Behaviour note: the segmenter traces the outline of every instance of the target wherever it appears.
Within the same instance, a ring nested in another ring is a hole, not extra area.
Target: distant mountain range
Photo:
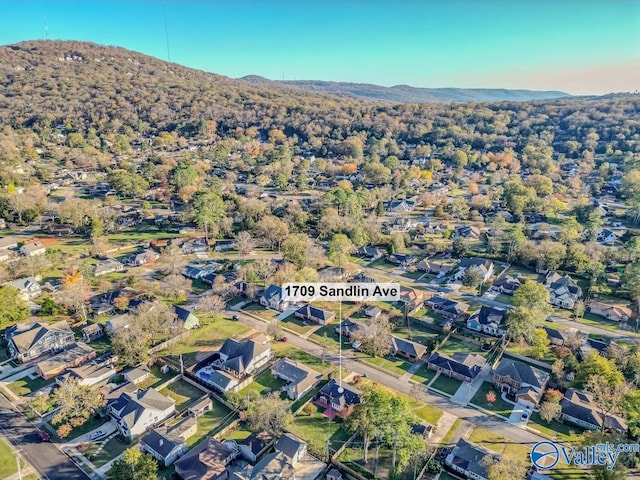
[[[356,98],[398,103],[471,102],[522,101],[552,99],[570,97],[568,93],[557,91],[547,91],[500,89],[468,88],[423,88],[400,85],[388,87],[370,84],[306,80],[280,81],[273,81],[257,75],[248,75],[241,79],[255,84],[276,83],[320,93],[325,93]]]

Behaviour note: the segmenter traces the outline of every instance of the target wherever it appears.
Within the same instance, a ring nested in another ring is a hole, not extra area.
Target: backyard
[[[272,375],[270,370],[266,370],[259,375],[247,386],[238,393],[241,396],[245,396],[249,393],[254,393],[258,396],[263,396],[272,392],[279,392],[281,387],[286,384],[284,381],[277,379]],[[280,392],[281,397],[285,398],[285,392]]]
[[[186,407],[190,404],[193,403],[205,394],[205,392],[183,380],[179,380],[159,391],[159,393],[165,395],[174,400],[176,403],[175,409],[179,411]]]
[[[483,352],[480,346],[470,342],[466,342],[462,340],[458,339],[454,337],[450,337],[442,346],[438,347],[437,352],[442,355],[451,356],[456,353],[476,353],[486,357],[488,352]]]
[[[197,418],[197,433],[187,439],[187,443],[190,449],[191,448],[202,440],[208,436],[213,435],[220,431],[236,418],[229,408],[212,398],[213,406],[212,410]]]
[[[326,451],[326,443],[329,439],[330,449],[337,450],[350,437],[349,433],[342,427],[342,422],[337,416],[335,420],[330,420],[322,415],[323,409],[312,403],[308,403],[300,414],[295,417],[290,429],[291,432],[308,442],[313,452],[321,453]]]
[[[161,367],[157,364],[150,367],[151,374],[148,378],[139,383],[139,388],[146,389],[152,387],[157,387],[171,378],[177,375],[177,372],[172,369],[169,369],[166,374],[161,372]]]

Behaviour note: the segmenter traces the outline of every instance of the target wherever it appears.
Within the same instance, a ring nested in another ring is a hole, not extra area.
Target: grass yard
[[[245,306],[241,309],[251,314],[255,315],[264,320],[268,322],[276,318],[279,314],[279,312],[265,308],[261,305],[257,303],[251,303]]]
[[[230,432],[227,433],[225,437],[226,440],[233,440],[240,441],[244,440],[249,437],[252,433],[250,430],[244,429],[240,427],[239,427]]]
[[[8,478],[17,473],[18,471],[13,448],[4,438],[0,438],[0,478]],[[21,468],[25,467],[24,461],[21,460]]]
[[[395,271],[398,267],[398,266],[385,260],[384,258],[380,258],[368,264],[368,267],[373,268],[379,269],[387,272],[391,272]]]
[[[508,305],[512,305],[513,299],[513,297],[509,295],[503,294],[498,294],[495,298],[494,300]]]
[[[472,343],[468,342],[452,337],[450,337],[444,344],[437,349],[437,352],[443,355],[446,355],[450,357],[455,353],[461,352],[462,353],[477,353],[485,357],[487,356],[487,352],[483,352],[480,347]]]
[[[362,361],[371,365],[376,368],[385,370],[398,378],[403,375],[410,369],[413,364],[401,358],[392,356],[382,357],[373,357],[358,351],[358,356]]]
[[[152,374],[145,380],[139,383],[139,387],[142,389],[146,389],[150,387],[156,387],[160,385],[178,374],[177,372],[171,369],[165,374],[162,373],[158,365],[155,365],[150,368]]]
[[[130,446],[127,442],[122,441],[116,436],[109,440],[99,452],[95,453],[101,443],[102,442],[92,442],[89,446],[82,454],[89,459],[96,467],[101,467],[121,454]]]
[[[324,372],[332,366],[329,362],[323,362],[318,358],[285,342],[276,342],[272,344],[272,349],[275,355],[279,357],[286,357],[294,361],[298,361],[321,373]]]
[[[197,433],[187,439],[187,444],[189,448],[191,448],[205,438],[211,435],[214,435],[224,428],[236,418],[226,406],[213,399],[213,409],[201,416],[197,420]]]
[[[309,339],[325,347],[330,351],[337,351],[339,348],[339,337],[335,330],[336,325],[325,325],[309,336]],[[343,348],[350,348],[350,342],[343,336],[342,344]]]
[[[108,418],[101,418],[91,417],[88,421],[81,425],[72,429],[68,436],[59,441],[70,441],[74,439],[79,436],[98,428],[103,425],[108,421]],[[60,439],[59,438],[55,430],[59,425],[47,424],[45,426],[51,427],[48,429],[52,434],[52,438]]]
[[[457,418],[454,422],[451,427],[447,433],[442,439],[440,443],[440,445],[444,446],[449,445],[456,432],[462,423],[463,419],[459,418]]]
[[[322,415],[323,409],[310,402],[306,408],[295,418],[289,430],[294,434],[308,442],[312,451],[319,452],[325,452],[327,439],[329,439],[330,447],[334,450],[339,449],[350,436],[348,432],[342,427],[342,421],[338,419],[331,421]]]
[[[561,442],[576,442],[577,436],[581,434],[583,430],[574,426],[555,421],[548,423],[541,418],[538,412],[533,412],[528,423],[528,426],[539,431],[544,435],[554,440],[557,440]]]
[[[411,380],[424,384],[428,384],[435,376],[437,372],[433,370],[428,369],[426,365],[421,366],[418,371],[411,376]]]
[[[48,386],[55,383],[55,378],[45,380],[38,376],[32,379],[26,376],[7,385],[8,388],[14,393],[19,396],[24,396]]]
[[[417,280],[419,278],[424,275],[424,272],[419,270],[414,270],[416,271],[405,271],[402,275],[403,277],[408,278],[413,280]]]
[[[201,397],[206,393],[184,380],[178,380],[158,392],[176,401],[176,410],[181,410]]]
[[[317,323],[303,321],[292,314],[281,320],[280,319],[280,324],[283,328],[291,330],[298,334],[303,335],[315,328],[319,328]]]
[[[471,403],[487,410],[492,411],[503,416],[508,417],[513,409],[513,405],[504,401],[501,397],[501,393],[495,389],[493,385],[489,382],[484,382],[480,388],[472,398]],[[490,405],[486,398],[486,396],[489,391],[494,391],[496,394],[496,400]]]
[[[285,383],[284,381],[277,379],[272,375],[270,370],[266,370],[256,377],[253,382],[240,391],[238,395],[242,396],[248,394],[249,392],[253,392],[260,396],[263,396],[272,392],[278,392]],[[281,397],[285,398],[285,392],[281,392]]]
[[[608,320],[604,318],[587,312],[583,317],[575,320],[579,323],[604,329],[614,332],[620,331],[619,327],[619,323],[612,321]]]
[[[111,349],[111,341],[109,335],[103,335],[103,336],[93,341],[89,342],[89,346],[95,350],[96,350],[96,355],[99,356],[105,353]]]
[[[441,375],[431,384],[431,388],[438,390],[442,392],[450,395],[454,395],[462,383],[462,381],[442,375]]]
[[[185,366],[187,367],[197,363],[196,357],[200,354],[215,351],[227,338],[237,338],[246,335],[252,329],[242,324],[225,318],[221,320],[211,321],[197,329],[191,330],[188,336],[163,350],[158,354],[173,357],[175,361],[179,361],[179,357],[182,353]]]

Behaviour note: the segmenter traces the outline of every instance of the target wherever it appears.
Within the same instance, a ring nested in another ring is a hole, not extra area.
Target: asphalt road
[[[8,440],[35,469],[44,480],[89,480],[88,476],[82,471],[65,455],[52,444],[47,442],[41,442],[38,437],[36,428],[31,424],[23,414],[16,410],[4,396],[0,395],[0,434]]]

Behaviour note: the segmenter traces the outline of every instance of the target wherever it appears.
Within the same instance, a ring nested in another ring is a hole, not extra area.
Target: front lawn
[[[433,370],[427,368],[426,363],[418,369],[418,371],[411,376],[411,380],[427,385],[435,376],[437,372]]]
[[[176,410],[181,410],[201,397],[206,393],[184,380],[178,380],[158,392],[176,401]]]
[[[13,448],[4,438],[0,438],[0,478],[9,478],[13,475],[18,473],[17,465]],[[24,468],[24,463],[21,459],[21,468]]]
[[[101,467],[121,454],[130,446],[127,442],[123,440],[116,435],[109,440],[100,451],[96,452],[99,446],[102,442],[92,442],[87,449],[81,453],[87,458],[97,467]]]
[[[259,304],[254,302],[244,306],[242,310],[246,312],[257,316],[263,320],[268,321],[274,320],[280,313],[274,310],[268,309]]]
[[[462,383],[462,381],[442,375],[441,375],[432,383],[430,388],[437,390],[450,395],[454,395]]]
[[[318,327],[319,325],[312,322],[303,321],[295,316],[293,313],[285,318],[279,321],[283,328],[291,330],[296,333],[300,335],[304,335],[311,330]]]
[[[85,434],[94,430],[100,427],[105,424],[108,420],[108,418],[97,418],[94,416],[89,418],[85,423],[77,427],[74,427],[68,435],[60,441],[70,441],[81,435]],[[49,429],[55,438],[59,438],[55,430],[61,425],[45,424],[50,427]]]
[[[46,387],[55,383],[55,377],[48,380],[45,380],[38,376],[35,378],[29,378],[29,376],[26,376],[7,385],[7,386],[12,392],[19,396],[24,396]]]
[[[372,357],[364,353],[358,352],[358,356],[362,361],[371,365],[376,368],[385,370],[395,376],[399,377],[405,374],[413,365],[412,363],[400,358],[391,356],[383,357]]]
[[[581,428],[555,421],[548,423],[541,418],[538,412],[533,412],[528,423],[531,428],[538,430],[544,435],[554,440],[558,440],[562,442],[573,442],[576,440],[578,435],[582,433],[582,429]]]
[[[501,392],[494,388],[493,384],[489,382],[484,382],[480,388],[472,398],[470,403],[494,412],[503,416],[508,417],[513,409],[513,405],[504,401],[501,397]],[[489,391],[495,391],[496,400],[491,404],[487,401],[486,396]]]
[[[309,339],[325,347],[331,351],[337,351],[339,348],[339,337],[335,330],[336,326],[334,325],[325,325],[310,335]],[[342,344],[343,348],[350,348],[350,342],[343,335]]]
[[[480,445],[507,458],[520,461],[526,464],[529,462],[529,456],[532,445],[526,445],[515,443],[492,431],[481,427],[476,427],[469,437],[469,441]]]
[[[380,258],[372,262],[367,265],[368,267],[373,268],[379,269],[387,272],[391,272],[395,271],[398,267],[398,266],[385,260],[384,258]]]
[[[288,358],[294,361],[298,361],[321,373],[325,372],[332,365],[328,362],[322,362],[321,359],[316,357],[285,342],[275,342],[271,345],[275,356]]]

